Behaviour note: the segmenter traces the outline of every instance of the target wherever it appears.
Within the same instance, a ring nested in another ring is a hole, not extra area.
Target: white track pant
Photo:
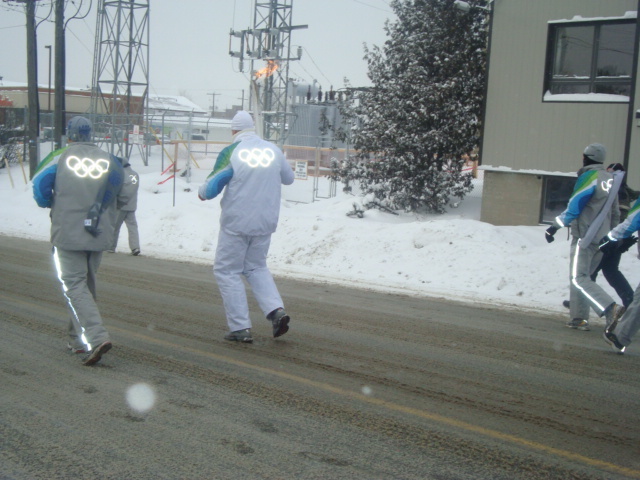
[[[632,302],[618,323],[613,332],[617,337],[621,344],[627,346],[631,344],[633,338],[640,329],[640,285],[636,288]]]
[[[114,241],[111,250],[115,251],[118,243],[119,234],[123,223],[125,223],[128,231],[128,242],[130,250],[140,249],[140,245],[139,234],[136,216],[135,215],[135,211],[130,211],[118,210],[118,216],[117,216],[114,234]]]
[[[101,262],[102,252],[88,251],[72,251],[60,249],[53,247],[53,258],[58,278],[62,285],[63,294],[71,314],[71,318],[68,330],[69,334],[69,343],[76,348],[84,348],[87,352],[104,342],[109,340],[109,335],[104,326],[96,302],[96,280],[97,272]]]
[[[572,237],[570,252],[571,259],[570,264],[571,277],[570,290],[570,298],[571,306],[570,310],[571,318],[589,319],[589,306],[592,307],[598,316],[602,316],[607,308],[614,303],[613,298],[600,286],[591,280],[590,276],[597,267],[602,258],[602,254],[599,250],[597,245],[592,243],[586,247],[580,247],[578,241],[578,237]]]
[[[271,235],[256,236],[232,235],[220,230],[213,270],[220,290],[230,331],[236,331],[252,327],[243,277],[247,280],[259,305],[265,316],[275,309],[283,307],[283,303],[273,278],[267,266],[266,261],[271,239]]]

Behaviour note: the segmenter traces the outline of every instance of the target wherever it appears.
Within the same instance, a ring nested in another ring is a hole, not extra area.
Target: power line
[[[316,77],[312,74],[300,63],[299,65],[309,77],[309,78],[304,77],[306,76],[300,75],[299,76],[298,72],[292,72],[298,77],[307,80],[310,84],[315,78]]]
[[[0,7],[4,10],[11,12],[22,13],[24,13],[24,7],[21,7],[17,5],[5,4],[7,5],[0,5]],[[13,7],[15,8],[10,8]]]
[[[357,3],[374,9],[390,13],[394,13],[392,11],[384,8],[377,7],[373,5],[367,3],[360,0],[351,0],[355,3]],[[390,6],[389,3],[384,0],[380,0],[388,6]]]
[[[303,46],[300,47],[306,52],[309,57],[309,58],[320,74],[331,84],[332,82],[326,76],[318,66],[313,59],[313,58],[306,48]]]

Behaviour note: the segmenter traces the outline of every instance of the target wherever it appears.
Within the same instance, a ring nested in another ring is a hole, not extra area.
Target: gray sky
[[[150,52],[150,93],[161,95],[185,95],[204,109],[209,109],[215,92],[216,111],[239,103],[244,88],[247,99],[249,85],[248,62],[243,73],[238,72],[238,60],[229,56],[229,31],[251,28],[255,0],[150,0],[149,14]],[[348,78],[353,86],[369,85],[366,64],[363,59],[363,44],[382,46],[385,40],[384,21],[394,16],[387,0],[292,0],[292,25],[308,25],[307,29],[292,32],[292,53],[301,45],[303,49],[302,60],[290,63],[290,76],[306,83],[318,82],[326,92],[332,85],[336,89],[344,86],[344,77]],[[26,82],[26,37],[24,7],[0,1],[0,74],[4,82]],[[93,0],[92,10],[85,19],[70,21],[67,28],[67,55],[66,84],[71,87],[85,88],[91,84],[96,23],[96,6],[99,0]],[[45,21],[38,26],[38,83],[48,85],[48,51],[44,45],[54,45],[53,22]],[[47,15],[52,0],[40,0],[37,15],[43,17]],[[240,43],[236,41],[231,48],[238,49]],[[91,0],[82,0],[86,6]]]

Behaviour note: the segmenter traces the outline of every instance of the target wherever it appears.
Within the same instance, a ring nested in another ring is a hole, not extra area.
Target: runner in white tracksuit
[[[255,132],[252,117],[246,112],[237,112],[232,122],[233,143],[220,152],[213,170],[198,192],[201,200],[213,199],[224,190],[218,242],[213,271],[223,299],[230,334],[224,337],[228,340],[251,342],[249,310],[242,276],[246,278],[261,309],[266,317],[274,323],[274,336],[279,336],[287,331],[288,315],[283,325],[277,325],[273,317],[276,311],[283,312],[283,302],[266,263],[272,233],[276,230],[279,217],[282,184],[289,185],[293,183],[294,173],[281,150],[275,145],[259,137]],[[244,331],[246,336],[238,336],[233,334]]]

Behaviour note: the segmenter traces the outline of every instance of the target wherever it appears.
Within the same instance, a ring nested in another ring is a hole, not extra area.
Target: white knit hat
[[[254,122],[252,116],[248,112],[244,111],[238,111],[232,120],[231,125],[231,131],[239,131],[247,129],[251,129],[254,128]]]

